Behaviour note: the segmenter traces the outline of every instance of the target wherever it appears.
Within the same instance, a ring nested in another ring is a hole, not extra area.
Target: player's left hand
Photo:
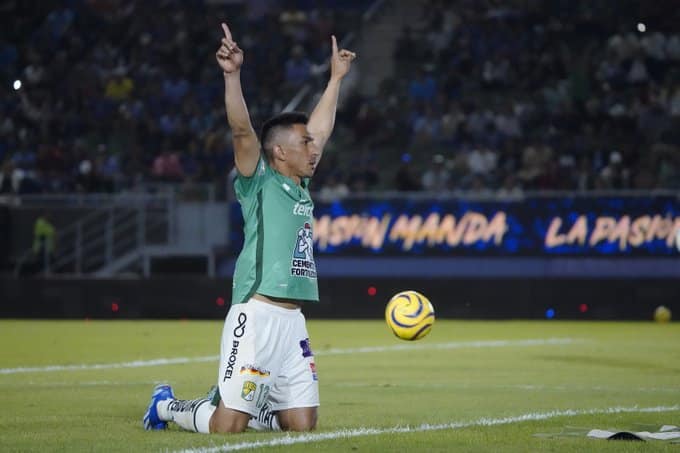
[[[354,52],[344,49],[338,50],[338,47],[336,38],[333,34],[331,37],[332,45],[331,68],[331,78],[336,78],[341,79],[349,72],[352,61],[356,58],[356,54]]]
[[[216,58],[225,75],[226,74],[238,73],[244,61],[243,52],[233,39],[230,29],[226,23],[221,24],[224,36],[221,40],[221,45],[216,53]]]

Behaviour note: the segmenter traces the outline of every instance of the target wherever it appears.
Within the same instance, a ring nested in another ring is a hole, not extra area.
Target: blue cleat
[[[157,403],[169,399],[175,399],[171,386],[166,384],[160,384],[155,387],[148,407],[143,419],[143,425],[145,430],[161,430],[167,428],[167,422],[159,419],[157,408]]]

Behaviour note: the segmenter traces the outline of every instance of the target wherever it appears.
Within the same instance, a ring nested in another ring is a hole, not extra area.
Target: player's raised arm
[[[248,110],[243,95],[240,78],[240,70],[244,59],[243,52],[233,39],[228,25],[221,23],[224,34],[219,48],[216,53],[216,59],[223,71],[225,84],[225,106],[228,122],[232,131],[234,149],[235,165],[240,174],[250,177],[255,171],[260,154],[260,146],[259,141],[251,123]]]
[[[322,96],[312,112],[308,121],[307,128],[314,139],[314,145],[318,148],[320,155],[332,131],[334,126],[338,98],[341,81],[350,69],[352,60],[356,57],[355,53],[345,49],[339,50],[337,45],[336,36],[331,36],[332,52],[330,63],[331,69],[330,79],[326,88]]]

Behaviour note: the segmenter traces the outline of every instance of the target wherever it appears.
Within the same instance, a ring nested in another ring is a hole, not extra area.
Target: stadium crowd
[[[354,151],[330,153],[320,168],[315,187],[326,200],[363,190],[470,190],[477,193],[519,197],[526,190],[680,189],[680,33],[675,29],[680,13],[671,0],[651,2],[564,1],[420,0],[421,12],[403,31],[395,46],[395,74],[383,81],[376,96],[350,95],[343,104],[334,141]],[[112,192],[155,182],[205,182],[225,186],[234,161],[222,104],[223,84],[214,57],[220,34],[219,18],[228,18],[246,57],[242,75],[246,98],[256,127],[271,114],[279,112],[299,89],[322,73],[331,31],[340,37],[356,29],[370,1],[301,1],[251,0],[246,2],[109,0],[15,1],[2,2],[0,51],[0,193]]]
[[[596,190],[680,188],[680,35],[676,27],[680,15],[677,7],[669,1],[651,3],[592,1],[476,2],[423,1],[420,17],[402,31],[394,56],[397,75],[384,83],[378,97],[359,101],[354,128],[356,141],[400,150],[404,162],[393,184],[400,190],[439,190],[463,189],[514,196],[525,190]],[[427,149],[429,166],[414,173],[410,160],[421,159]]]
[[[234,164],[223,106],[224,85],[214,56],[221,35],[220,20],[227,18],[239,35],[239,43],[249,60],[243,69],[244,90],[256,125],[283,107],[317,70],[315,63],[327,58],[331,30],[341,35],[355,20],[365,2],[328,2],[329,8],[313,8],[314,1],[292,2],[257,1],[221,3],[197,0],[159,1],[112,0],[22,1],[5,2],[1,20],[0,69],[3,84],[0,90],[0,192],[37,193],[114,191],[151,181],[172,182],[223,182]],[[353,7],[338,8],[334,3],[342,3]]]

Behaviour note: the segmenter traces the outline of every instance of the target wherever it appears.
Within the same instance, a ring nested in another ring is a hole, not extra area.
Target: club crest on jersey
[[[254,382],[250,381],[245,381],[243,385],[242,390],[241,397],[246,401],[253,401],[257,387],[257,386]]]
[[[310,222],[305,222],[304,226],[298,230],[291,265],[291,275],[298,277],[317,278],[313,254],[313,234]]]

